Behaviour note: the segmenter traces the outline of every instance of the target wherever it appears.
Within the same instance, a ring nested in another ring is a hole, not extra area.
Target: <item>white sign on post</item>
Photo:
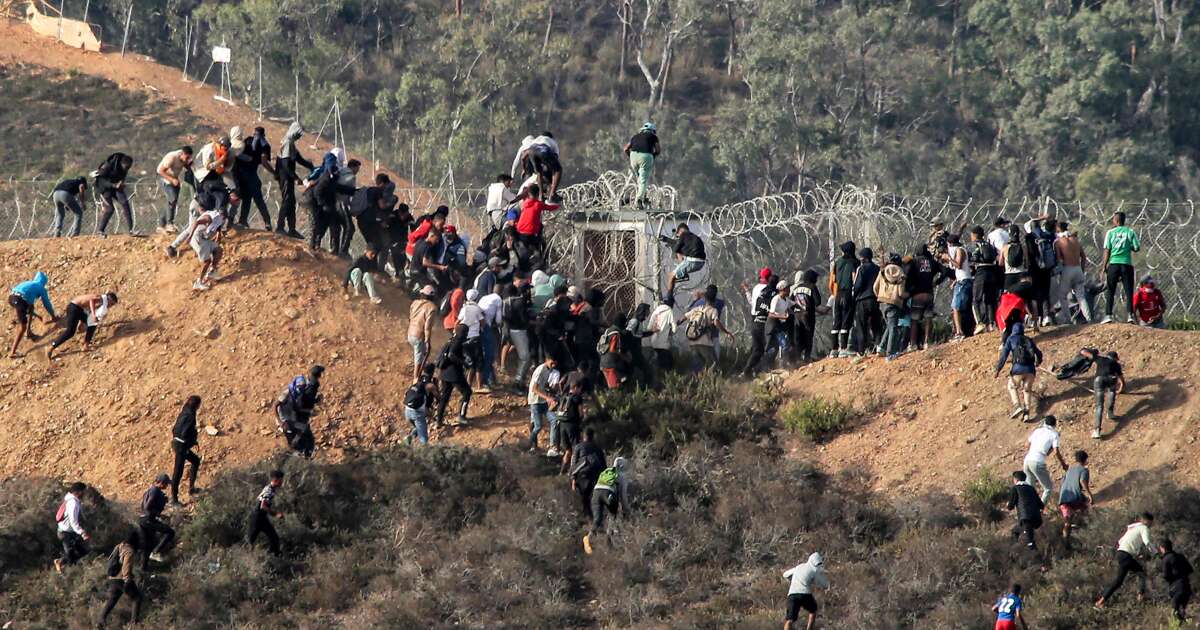
[[[212,51],[212,58],[215,63],[230,63],[231,59],[231,49],[223,46],[215,46]]]

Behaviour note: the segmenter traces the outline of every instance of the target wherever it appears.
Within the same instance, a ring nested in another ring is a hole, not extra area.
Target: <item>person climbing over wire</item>
[[[630,162],[630,167],[637,181],[637,194],[636,205],[639,210],[649,209],[648,189],[654,170],[654,164],[660,152],[660,143],[657,133],[657,126],[652,122],[645,122],[641,128],[624,146],[623,150]]]
[[[97,328],[107,315],[111,307],[117,305],[118,301],[117,295],[111,291],[103,294],[86,294],[75,297],[68,305],[65,315],[65,320],[62,333],[50,344],[46,354],[48,359],[53,359],[54,350],[73,337],[81,326],[85,329],[84,344],[84,351],[90,350]]]
[[[14,358],[19,356],[17,350],[22,340],[27,336],[32,341],[37,341],[41,339],[41,335],[34,333],[30,326],[32,318],[42,322],[41,316],[36,313],[36,303],[40,301],[49,315],[51,323],[56,322],[58,318],[48,293],[47,287],[49,280],[48,276],[40,271],[35,274],[34,279],[17,284],[10,292],[8,303],[13,308],[18,326],[17,335],[10,350],[9,357]]]
[[[679,282],[687,281],[693,273],[700,271],[705,266],[707,258],[704,241],[698,236],[691,232],[687,223],[682,222],[677,225],[674,238],[663,236],[659,237],[660,241],[672,246],[672,250],[677,263],[668,281],[667,295],[674,295],[675,286]]]

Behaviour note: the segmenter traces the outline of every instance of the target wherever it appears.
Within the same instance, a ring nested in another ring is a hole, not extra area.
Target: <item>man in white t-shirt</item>
[[[496,291],[498,286],[493,288],[492,292],[479,298],[478,305],[484,315],[481,338],[482,348],[482,363],[480,371],[481,390],[488,390],[494,385],[495,377],[494,364],[499,352],[502,317],[502,299]]]
[[[487,197],[486,210],[492,222],[494,228],[499,229],[503,227],[506,210],[516,199],[517,195],[510,189],[514,178],[507,174],[501,174],[496,181],[489,185],[487,189]]]
[[[527,401],[530,407],[531,426],[529,440],[530,452],[536,452],[538,448],[538,437],[543,426],[548,423],[551,431],[550,447],[546,455],[553,457],[559,455],[556,448],[557,438],[557,416],[551,409],[555,402],[555,394],[554,389],[561,377],[555,359],[547,354],[546,360],[534,369],[529,381]]]
[[[998,252],[1002,252],[1004,247],[1009,243],[1010,239],[1008,228],[1011,222],[1004,217],[998,217],[994,222],[994,228],[987,236],[987,240]]]
[[[1049,472],[1046,461],[1048,456],[1053,453],[1064,470],[1069,468],[1061,453],[1060,446],[1060,437],[1056,427],[1057,422],[1055,416],[1047,415],[1043,422],[1043,426],[1039,427],[1032,432],[1028,438],[1029,450],[1024,458],[1023,467],[1025,473],[1031,481],[1036,480],[1037,485],[1042,488],[1041,498],[1043,503],[1047,503],[1053,493],[1054,487],[1053,480]]]
[[[771,301],[768,313],[768,336],[769,342],[768,353],[774,348],[777,359],[782,359],[786,351],[788,338],[786,322],[787,322],[794,304],[790,297],[790,285],[785,281],[779,281],[776,286],[776,292]]]
[[[650,339],[650,346],[655,357],[655,365],[659,371],[668,371],[674,368],[672,349],[673,339],[677,330],[674,312],[674,297],[669,295],[664,297],[662,302],[656,307],[649,317],[647,327],[651,334]]]

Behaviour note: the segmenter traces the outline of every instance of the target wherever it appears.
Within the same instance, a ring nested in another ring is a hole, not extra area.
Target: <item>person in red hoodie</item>
[[[449,211],[448,207],[443,205],[438,207],[433,214],[424,216],[416,220],[416,226],[409,233],[406,248],[406,254],[409,260],[411,261],[416,243],[424,239],[431,229],[435,230],[440,233],[445,225]]]
[[[1167,306],[1165,299],[1161,291],[1157,289],[1155,281],[1151,276],[1147,275],[1142,280],[1133,297],[1132,303],[1134,312],[1137,314],[1139,325],[1156,328],[1167,328],[1164,317]]]

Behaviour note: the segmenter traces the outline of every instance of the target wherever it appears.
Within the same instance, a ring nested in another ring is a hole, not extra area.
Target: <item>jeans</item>
[[[1072,324],[1068,302],[1069,296],[1073,295],[1085,320],[1089,322],[1093,319],[1086,291],[1086,282],[1084,272],[1080,266],[1062,267],[1059,277],[1059,293],[1058,298],[1062,323]]]
[[[896,354],[901,350],[902,338],[899,323],[902,313],[901,307],[890,304],[883,304],[883,311],[886,327],[880,346],[885,354],[889,356]]]
[[[356,290],[365,285],[368,295],[372,300],[378,297],[372,273],[364,273],[361,269],[355,268],[350,272],[350,281]]]
[[[1101,431],[1106,403],[1109,417],[1112,418],[1114,414],[1115,402],[1117,394],[1113,384],[1107,383],[1103,377],[1095,377],[1093,380],[1093,385],[1095,400],[1095,422],[1094,427],[1097,432]]]
[[[428,435],[427,410],[417,410],[406,407],[404,413],[406,418],[412,425],[412,430],[410,434],[410,438],[416,438],[422,444],[428,444]]]
[[[550,445],[557,444],[558,436],[558,422],[557,415],[549,410],[549,405],[544,402],[530,404],[531,426],[530,438],[529,443],[531,448],[536,448],[537,444],[538,436],[544,424],[548,422],[550,426]]]
[[[637,179],[637,198],[640,200],[646,198],[649,184],[653,171],[655,158],[653,154],[635,151],[631,151],[629,155],[630,159],[630,165]]]
[[[66,191],[59,191],[53,192],[53,201],[55,205],[55,219],[53,228],[56,237],[61,237],[66,209],[74,215],[70,235],[74,237],[80,234],[83,209],[76,196]]]
[[[419,369],[423,367],[428,356],[429,344],[425,341],[416,337],[408,336],[407,341],[413,349],[413,364]]]
[[[878,336],[880,312],[877,300],[873,298],[856,300],[855,307],[855,321],[852,348],[855,353],[870,352],[876,345],[876,340]]]
[[[126,193],[123,188],[105,190],[100,193],[102,204],[104,209],[100,217],[98,229],[101,234],[106,234],[107,230],[108,224],[115,212],[114,201],[121,206],[123,217],[129,231],[133,232],[133,220],[131,207]]]
[[[189,489],[194,488],[201,462],[201,458],[188,447],[184,447],[181,442],[173,440],[172,445],[175,454],[171,486],[171,496],[173,500],[178,501],[179,487],[186,463],[190,463]]]
[[[1054,483],[1045,460],[1040,462],[1029,460],[1023,461],[1023,469],[1029,481],[1034,482],[1042,488],[1041,498],[1044,504],[1047,502],[1052,495],[1054,490]]]
[[[1125,264],[1109,264],[1106,273],[1106,316],[1111,317],[1114,311],[1116,286],[1119,281],[1122,285],[1122,292],[1129,316],[1133,317],[1132,299],[1135,288],[1134,279],[1134,266]]]
[[[158,223],[158,227],[164,227],[169,224],[173,225],[175,220],[181,187],[170,184],[166,180],[159,178],[159,187],[163,191],[165,199],[165,204],[159,216]]]
[[[66,565],[72,565],[89,553],[88,547],[86,543],[80,535],[72,531],[68,531],[64,532],[60,531],[57,535],[61,542],[63,551],[62,562]]]
[[[520,384],[524,384],[525,380],[531,361],[531,340],[529,331],[525,330],[517,330],[509,329],[509,338],[517,353],[519,361],[516,377],[516,381]]]

